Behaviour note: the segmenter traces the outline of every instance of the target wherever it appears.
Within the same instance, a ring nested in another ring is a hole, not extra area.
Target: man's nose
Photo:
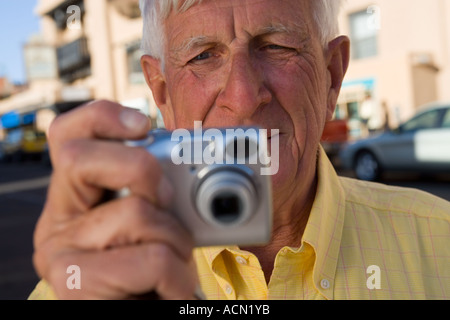
[[[261,106],[269,103],[272,99],[272,95],[264,82],[264,76],[262,68],[251,61],[250,55],[243,53],[239,53],[231,57],[229,68],[224,76],[224,85],[217,98],[216,102],[219,107],[226,108],[235,113],[240,117],[245,118],[250,118],[257,109]]]

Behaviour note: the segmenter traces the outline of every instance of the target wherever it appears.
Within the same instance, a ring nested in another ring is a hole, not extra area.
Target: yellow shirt
[[[273,271],[269,284],[266,283],[264,275],[257,258],[252,254],[235,247],[215,247],[195,249],[194,255],[202,288],[208,299],[441,299],[450,299],[450,202],[417,190],[393,187],[338,177],[323,150],[321,148],[318,165],[318,184],[317,193],[303,237],[301,248],[284,248],[277,254]],[[31,299],[42,299],[55,297],[48,285],[42,281],[31,295]]]

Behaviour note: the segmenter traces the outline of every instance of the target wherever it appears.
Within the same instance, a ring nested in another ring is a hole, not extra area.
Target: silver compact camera
[[[272,196],[270,175],[260,174],[267,165],[267,134],[261,129],[249,127],[250,128],[198,129],[189,130],[179,129],[172,132],[160,129],[150,131],[146,139],[135,141],[126,141],[125,144],[131,147],[139,147],[144,148],[158,159],[165,174],[175,189],[175,196],[170,210],[191,233],[197,247],[221,245],[261,245],[270,242],[272,223]]]

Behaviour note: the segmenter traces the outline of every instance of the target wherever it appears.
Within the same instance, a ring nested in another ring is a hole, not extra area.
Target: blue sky
[[[22,48],[32,34],[39,32],[40,25],[38,17],[33,13],[38,0],[0,0],[0,76],[6,76],[11,80],[15,82],[23,82],[26,80],[23,54]]]

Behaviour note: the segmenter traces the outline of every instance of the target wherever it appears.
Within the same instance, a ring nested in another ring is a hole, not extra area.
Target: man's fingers
[[[138,296],[154,291],[163,299],[192,299],[198,283],[195,266],[192,260],[186,261],[182,259],[168,246],[158,243],[113,248],[111,250],[62,254],[54,260],[54,264],[48,277],[49,282],[53,284],[53,288],[60,299],[120,299]],[[67,270],[71,266],[76,266],[79,272],[77,280],[76,274],[68,274]],[[66,284],[70,281],[79,281],[80,290]]]
[[[170,213],[163,211],[157,209],[142,198],[135,196],[132,196],[121,199],[117,199],[104,204],[96,208],[82,217],[82,219],[78,219],[76,227],[72,227],[70,233],[65,233],[71,243],[67,246],[87,250],[105,250],[115,247],[144,243],[157,242],[164,243],[170,247],[183,259],[188,260],[191,255],[191,251],[194,244],[193,240],[188,232]]]
[[[37,226],[34,241],[35,247],[34,262],[37,272],[50,283],[60,298],[109,298],[114,299],[136,297],[155,291],[164,299],[192,299],[198,282],[192,256],[193,241],[191,237],[171,215],[162,209],[169,207],[173,190],[157,160],[144,149],[127,147],[117,140],[144,138],[150,127],[148,118],[138,112],[107,101],[96,101],[58,117],[53,123],[49,131],[49,143],[53,166],[53,172],[45,207]],[[102,203],[105,189],[120,190],[125,188],[131,193],[127,196]],[[80,282],[80,287],[69,285],[71,280]],[[69,273],[71,270],[79,271],[78,275]]]
[[[59,153],[59,148],[67,141],[74,139],[91,139],[95,138],[104,139],[136,139],[144,137],[146,133],[150,128],[150,121],[146,116],[136,110],[124,107],[116,103],[102,100],[103,101],[95,101],[79,107],[71,111],[56,118],[49,129],[49,142],[51,154],[54,163],[58,163],[54,155]]]
[[[71,216],[79,212],[87,211],[100,201],[104,189],[117,190],[128,188],[131,194],[140,196],[159,207],[164,208],[168,206],[172,196],[172,188],[169,181],[165,178],[160,167],[158,160],[145,150],[140,148],[127,147],[120,143],[108,141],[74,140],[67,143],[61,150],[59,165],[55,167],[49,192],[49,196],[54,206],[51,211],[57,212],[63,220],[65,215]]]

